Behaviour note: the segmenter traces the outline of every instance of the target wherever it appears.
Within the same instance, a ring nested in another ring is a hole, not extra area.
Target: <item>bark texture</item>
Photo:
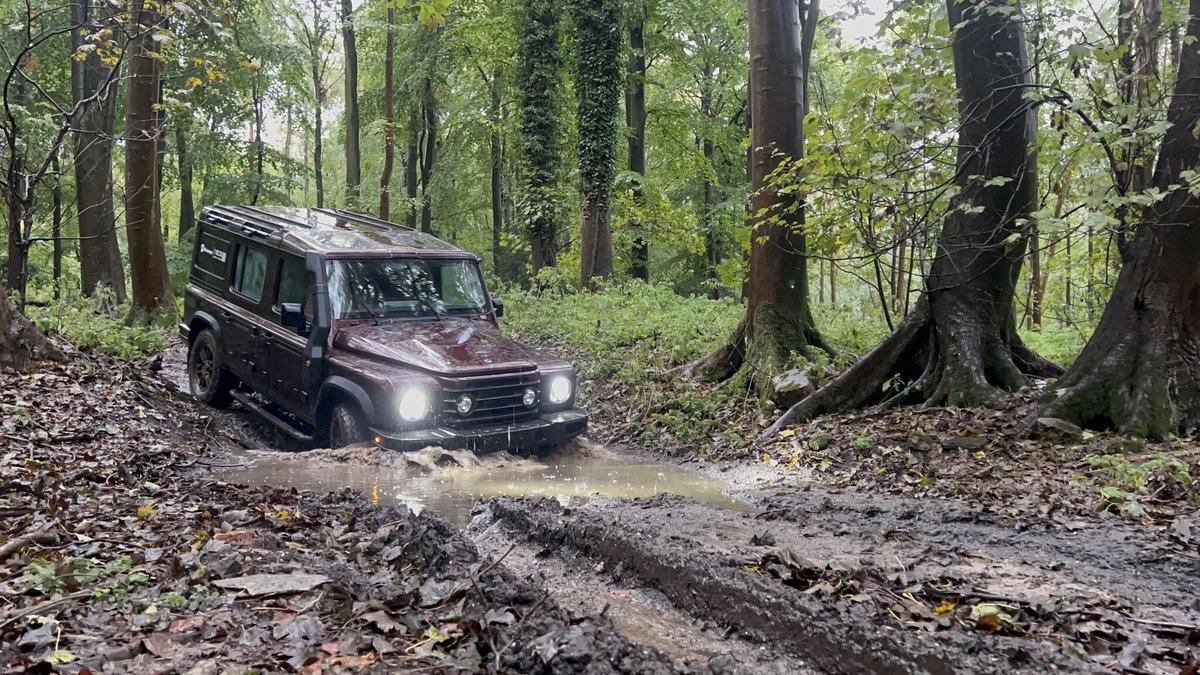
[[[115,75],[96,50],[89,50],[83,59],[71,59],[73,98],[76,104],[92,96],[97,100],[84,106],[77,119],[73,121],[74,137],[73,167],[75,172],[77,213],[80,237],[78,250],[82,291],[90,296],[100,287],[111,288],[117,302],[126,300],[126,281],[118,239],[112,199],[112,146],[117,94],[115,87]],[[112,17],[93,5],[90,0],[72,0],[72,46],[76,51],[85,44],[85,30],[90,34],[96,34]]]
[[[634,191],[635,202],[640,209],[643,203],[643,185],[646,174],[646,97],[645,93],[646,67],[644,29],[644,5],[636,10],[637,14],[630,29],[630,54],[627,67],[626,120],[629,131],[628,144],[629,170],[640,175],[640,182]],[[630,276],[649,282],[649,247],[645,231],[645,224],[636,218],[630,223],[633,236],[631,253]]]
[[[361,180],[360,157],[360,117],[358,97],[358,63],[356,37],[353,21],[353,9],[351,0],[341,0],[341,18],[345,64],[344,87],[347,113],[345,154],[346,164],[347,205],[354,209],[357,205]]]
[[[1160,438],[1176,432],[1194,432],[1200,424],[1200,264],[1200,199],[1181,186],[1183,171],[1194,171],[1200,163],[1200,142],[1195,131],[1200,120],[1200,0],[1190,0],[1187,34],[1194,39],[1182,45],[1178,77],[1167,115],[1171,126],[1165,135],[1151,184],[1170,194],[1148,209],[1124,252],[1122,269],[1099,326],[1076,362],[1054,387],[1059,395],[1044,406],[1043,415],[1066,419],[1084,426]]]
[[[408,203],[406,223],[409,228],[416,229],[417,223],[418,205],[417,207],[418,183],[419,133],[420,119],[417,106],[410,103],[410,114],[409,118],[405,164],[405,184]]]
[[[750,172],[753,193],[751,209],[753,227],[746,317],[727,346],[687,368],[686,372],[717,380],[729,377],[747,362],[762,394],[766,394],[771,376],[787,368],[797,354],[808,354],[813,347],[830,351],[819,335],[811,316],[807,284],[807,258],[802,199],[794,195],[782,195],[772,188],[771,176],[782,162],[801,158],[804,144],[803,125],[812,25],[817,19],[816,3],[806,4],[798,13],[796,3],[783,0],[749,0],[751,145]]]
[[[380,179],[379,217],[383,220],[390,219],[390,200],[392,176],[394,167],[395,151],[394,78],[395,32],[396,28],[395,8],[389,5],[387,11],[387,32],[385,50],[384,121],[384,161]]]
[[[1024,346],[1016,332],[1015,301],[1016,285],[1027,243],[1026,222],[1036,207],[1035,108],[1023,95],[1031,81],[1022,14],[1005,0],[947,0],[950,25],[957,26],[953,47],[960,120],[956,181],[960,189],[945,220],[923,294],[914,309],[878,347],[830,383],[794,406],[764,434],[764,438],[796,420],[872,403],[967,406],[996,404],[1004,394],[1027,384],[1027,374],[1047,376],[1060,372],[1057,367],[1039,358]]]
[[[141,0],[133,16],[133,26],[126,120],[126,163],[125,214],[133,292],[133,312],[149,316],[161,310],[173,311],[173,297],[168,275],[164,244],[158,220],[157,119],[154,105],[158,97],[161,62],[153,54],[152,32],[159,18],[147,0]]]
[[[59,348],[37,329],[35,325],[19,311],[7,293],[0,292],[0,368],[23,369],[31,363],[41,360],[50,360],[63,361],[66,357]]]

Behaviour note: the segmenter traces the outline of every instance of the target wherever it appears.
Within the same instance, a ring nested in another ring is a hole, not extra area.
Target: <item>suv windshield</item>
[[[401,258],[384,259],[335,260],[327,262],[328,290],[333,316],[340,319],[367,319],[391,317],[434,316],[444,313],[481,313],[485,311],[486,296],[477,266],[471,260]]]

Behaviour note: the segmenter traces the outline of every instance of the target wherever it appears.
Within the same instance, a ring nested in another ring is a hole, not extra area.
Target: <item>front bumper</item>
[[[413,450],[431,446],[486,452],[509,450],[537,450],[557,447],[578,436],[586,430],[589,415],[578,408],[545,414],[535,419],[507,425],[459,429],[440,427],[401,432],[378,430],[373,430],[374,441],[383,448],[398,450]]]

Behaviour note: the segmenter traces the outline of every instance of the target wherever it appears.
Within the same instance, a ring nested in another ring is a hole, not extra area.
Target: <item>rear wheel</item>
[[[370,433],[362,414],[353,403],[342,402],[337,404],[332,408],[329,421],[329,447],[336,448],[362,443],[368,440]]]
[[[189,353],[188,364],[189,385],[192,394],[201,401],[214,407],[223,408],[228,406],[231,400],[230,391],[234,383],[231,375],[223,367],[223,354],[213,330],[206,330],[201,331],[193,342]]]

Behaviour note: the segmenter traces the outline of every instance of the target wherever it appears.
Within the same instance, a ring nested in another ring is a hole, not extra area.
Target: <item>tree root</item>
[[[977,340],[959,339],[949,344],[939,335],[928,300],[922,297],[915,308],[887,338],[868,354],[823,387],[791,407],[757,438],[757,443],[765,442],[786,427],[814,417],[872,405],[875,413],[903,405],[996,406],[1010,392],[1025,384],[1028,376],[1047,377],[1061,372],[1061,368],[1037,356],[1014,336],[1009,341],[997,340],[991,345],[985,334]],[[904,383],[894,394],[888,392],[892,385]]]

